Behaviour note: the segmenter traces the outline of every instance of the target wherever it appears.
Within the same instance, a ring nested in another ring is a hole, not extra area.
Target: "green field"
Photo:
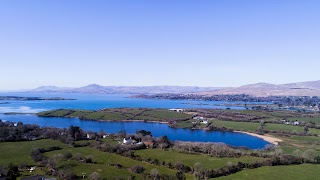
[[[158,166],[154,165],[144,162],[137,161],[129,158],[114,154],[102,152],[89,147],[81,147],[77,148],[66,148],[61,150],[45,153],[45,156],[51,157],[57,154],[62,154],[67,151],[73,154],[80,153],[84,156],[89,155],[94,155],[93,161],[96,163],[90,164],[81,162],[71,161],[67,161],[59,164],[60,169],[66,166],[71,166],[74,172],[79,176],[83,173],[90,174],[93,172],[98,172],[104,177],[109,178],[113,178],[119,176],[127,178],[131,175],[135,175],[137,179],[142,179],[142,176],[128,171],[128,167],[129,168],[136,165],[140,165],[146,168],[146,173],[150,173],[151,169],[157,168],[160,174],[166,174],[175,175],[176,171],[162,166]],[[109,165],[116,163],[121,164],[124,168],[119,169]]]
[[[290,118],[287,120],[293,121],[297,120],[303,122],[303,121],[306,122],[313,122],[317,124],[320,124],[320,117],[308,117],[304,118]]]
[[[146,169],[146,173],[149,174],[152,169],[156,168],[160,174],[165,174],[174,176],[176,174],[176,170],[163,166],[159,166],[148,163],[135,160],[115,154],[108,153],[99,151],[93,148],[89,147],[71,147],[64,144],[55,140],[46,139],[42,140],[31,141],[21,142],[0,142],[0,164],[7,165],[10,163],[13,163],[17,165],[23,163],[34,166],[34,165],[38,166],[38,163],[34,162],[31,158],[31,152],[33,148],[48,148],[54,146],[58,146],[62,148],[62,149],[44,153],[44,156],[48,157],[52,157],[55,155],[63,154],[66,152],[70,152],[73,156],[78,153],[81,153],[84,157],[88,155],[93,155],[93,159],[94,163],[90,163],[80,162],[73,160],[64,160],[57,164],[58,169],[65,169],[70,168],[77,176],[81,176],[83,172],[88,176],[93,172],[97,172],[103,177],[109,179],[113,179],[119,177],[126,179],[131,176],[135,176],[135,179],[143,179],[143,175],[134,173],[128,169],[134,166],[141,165]],[[39,174],[41,175],[45,175],[45,168],[38,167],[35,171],[31,173],[27,171],[21,171],[22,176],[21,174],[20,178]],[[116,163],[120,164],[124,167],[118,168],[111,165]],[[104,140],[113,144],[117,143],[115,141],[108,139]],[[192,174],[186,174],[188,179],[192,179]],[[76,143],[83,143],[87,141],[81,141]],[[92,140],[87,142],[93,142]]]
[[[117,108],[113,109],[107,109],[96,111],[71,110],[65,109],[55,110],[38,113],[38,116],[49,117],[78,117],[82,119],[95,120],[112,120],[116,121],[121,120],[134,120],[157,121],[181,120],[191,119],[193,117],[187,114],[176,112],[171,111],[164,109],[153,109],[121,108]]]
[[[28,141],[20,142],[0,142],[0,164],[8,164],[11,162],[13,162],[17,164],[24,163],[30,164],[34,164],[33,160],[31,159],[30,155],[33,148],[48,148],[54,146],[59,146],[62,148],[67,146],[59,141],[58,141],[47,139],[45,140]]]
[[[301,142],[304,143],[309,144],[320,143],[320,137],[308,136],[292,136],[290,139],[296,140]]]
[[[179,152],[174,150],[149,149],[148,149],[143,149],[145,150],[139,150],[135,151],[135,155],[138,155],[143,158],[150,158],[154,160],[155,159],[159,160],[159,162],[165,161],[166,162],[172,162],[170,163],[174,164],[177,162],[181,162],[185,165],[190,166],[188,167],[193,167],[195,163],[199,162],[205,167],[209,169],[213,169],[220,168],[227,165],[229,163],[237,163],[239,162],[250,163],[258,161],[263,161],[264,159],[263,158],[251,157],[243,156],[245,157],[235,158],[228,158],[212,157],[202,154],[188,154],[183,152]]]
[[[314,180],[319,179],[320,173],[319,168],[320,170],[320,165],[303,164],[303,165],[280,166],[272,167],[260,167],[262,168],[244,170],[240,172],[224,177],[217,178],[217,179],[222,180],[267,180],[272,179],[277,180],[275,179],[288,180]]]
[[[212,125],[219,127],[224,127],[231,128],[237,130],[248,131],[253,132],[257,130],[260,125],[260,123],[243,122],[239,122],[227,121],[218,120],[215,119],[209,122],[212,122]]]
[[[264,127],[265,130],[274,130],[279,131],[294,132],[303,132],[303,127],[299,126],[290,125],[280,124],[267,123]]]

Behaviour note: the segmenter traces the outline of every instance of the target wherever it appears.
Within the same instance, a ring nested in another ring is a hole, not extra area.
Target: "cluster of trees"
[[[201,179],[214,178],[222,176],[226,176],[246,169],[252,169],[264,166],[292,165],[305,163],[309,163],[320,164],[320,156],[316,156],[315,150],[307,150],[303,152],[296,150],[292,155],[288,155],[284,154],[280,148],[276,148],[276,149],[267,155],[262,156],[262,154],[252,152],[251,155],[256,156],[264,157],[266,159],[260,162],[248,163],[239,162],[235,164],[229,162],[226,166],[216,169],[210,169],[206,168],[199,162],[195,163],[193,167],[186,166],[182,162],[178,161],[173,164],[169,162],[168,163],[164,161],[160,162],[156,159],[146,158],[148,159],[142,159],[136,156],[135,155],[135,159],[141,160],[150,163],[160,166],[166,166],[172,169],[177,169],[177,178],[178,174],[183,175],[186,173],[192,173],[196,179]],[[200,146],[197,152],[203,152],[209,148],[205,148],[206,143],[202,146],[198,143],[194,143],[191,147]],[[200,151],[199,149],[204,149]]]
[[[174,143],[173,148],[179,151],[181,151],[191,153],[201,153],[206,154],[210,156],[227,157],[239,157],[243,155],[244,155],[245,152],[238,149],[231,148],[231,147],[225,144],[221,143],[209,143],[189,142],[184,142],[178,141]]]
[[[0,180],[2,177],[6,177],[6,179],[12,179],[12,180],[17,178],[20,175],[19,168],[18,166],[13,164],[14,163],[10,163],[6,166],[4,165],[0,165]]]
[[[73,155],[69,152],[68,151],[63,153],[64,154],[55,154],[54,156],[49,158],[50,157],[43,156],[43,153],[55,150],[60,149],[59,147],[51,147],[47,149],[41,149],[37,148],[33,149],[31,153],[31,157],[35,162],[39,162],[41,166],[45,167],[48,169],[47,173],[54,176],[58,177],[62,179],[70,180],[76,178],[76,175],[73,173],[72,168],[67,166],[62,168],[57,168],[57,165],[61,162],[70,160],[74,160],[79,162],[88,163],[94,163],[93,158],[94,160],[94,155],[88,155],[84,156],[83,154],[79,153]]]
[[[59,140],[64,143],[69,144],[74,144],[74,141],[77,140],[83,139],[85,138],[85,134],[83,130],[76,126],[72,126],[71,125],[69,129],[63,129],[46,127],[44,128],[37,125],[18,123],[8,122],[4,122],[0,120],[0,142],[15,141],[24,141],[40,139],[44,139],[48,138],[52,139]]]
[[[314,107],[318,106],[319,107],[320,102],[320,98],[316,96],[299,96],[301,97],[293,96],[288,96],[290,97],[285,97],[281,98],[281,101],[274,101],[280,106],[284,105],[293,106],[310,106]]]
[[[148,148],[160,148],[162,149],[167,148],[172,146],[172,144],[169,139],[166,136],[154,138],[150,132],[144,130],[140,130],[142,131],[137,131],[137,134],[127,134],[126,131],[121,131],[117,134],[109,134],[111,138],[120,140],[124,138],[129,139],[129,137],[132,141],[139,142],[141,143],[130,143],[124,144],[120,143],[116,144],[111,144],[107,142],[97,141],[96,142],[91,144],[91,147],[98,149],[100,151],[112,153],[114,153],[125,156],[130,157],[134,157],[133,152],[131,151],[136,150]],[[145,142],[149,142],[147,143],[151,145],[146,145]]]
[[[168,180],[185,180],[186,178],[185,174],[183,172],[179,171],[178,170],[175,176],[173,175],[160,174],[158,169],[157,168],[151,169],[150,173],[148,174],[143,166],[139,165],[136,165],[132,167],[131,166],[130,170],[135,173],[143,175],[144,179],[148,179],[150,178],[154,180],[161,180],[159,179]]]
[[[43,129],[36,125],[29,125],[31,124],[23,125],[22,123],[4,122],[0,120],[0,142],[9,141],[16,141],[29,140],[37,138],[41,138],[44,133]]]

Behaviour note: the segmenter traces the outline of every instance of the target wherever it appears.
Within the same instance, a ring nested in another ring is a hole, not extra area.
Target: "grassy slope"
[[[171,119],[189,119],[193,116],[187,114],[175,112],[163,109],[142,109],[122,108],[117,108],[113,109],[107,109],[99,111],[94,111],[72,110],[65,110],[65,109],[49,111],[38,113],[39,116],[43,116],[64,117],[80,117],[84,119],[97,120],[139,120],[162,121],[167,121]]]
[[[93,159],[96,164],[89,164],[81,162],[72,161],[64,162],[59,167],[63,167],[67,165],[73,166],[73,170],[77,175],[81,175],[83,172],[89,174],[95,171],[99,173],[104,177],[111,178],[116,176],[114,175],[120,175],[123,177],[128,177],[131,175],[137,176],[138,180],[142,178],[141,176],[130,172],[126,169],[136,165],[143,165],[146,169],[147,173],[150,173],[151,169],[156,168],[158,169],[160,174],[168,174],[175,175],[176,171],[162,166],[158,166],[143,162],[138,161],[125,157],[114,154],[102,152],[89,147],[81,147],[77,148],[70,148],[49,152],[44,154],[47,156],[52,156],[56,154],[62,154],[67,151],[71,152],[73,154],[80,153],[84,155],[84,156],[89,155],[93,155],[95,159]],[[108,164],[113,164],[118,163],[124,166],[125,169],[118,169],[111,166]]]
[[[200,154],[190,154],[174,151],[176,150],[171,150],[167,151],[159,149],[144,149],[146,150],[141,150],[135,151],[135,155],[138,155],[143,158],[147,158],[149,157],[152,159],[158,159],[160,163],[161,162],[163,161],[170,162],[173,164],[178,161],[182,162],[183,164],[188,166],[193,167],[195,163],[199,162],[203,164],[205,168],[214,169],[219,168],[225,166],[229,162],[233,163],[242,162],[248,162],[263,161],[263,158],[250,157],[232,158],[227,158],[211,157],[206,155]]]
[[[34,164],[34,163],[30,156],[31,152],[33,148],[48,148],[54,146],[60,146],[61,148],[66,147],[66,145],[58,141],[47,139],[49,140],[24,141],[26,142],[1,142],[0,145],[0,164],[9,164],[7,163],[13,162],[17,164],[21,163]]]
[[[209,122],[212,122],[212,125],[219,127],[225,126],[223,127],[231,128],[239,130],[249,131],[253,132],[257,130],[260,125],[260,123],[243,122],[239,122],[227,121],[217,120],[215,119]]]
[[[217,179],[226,180],[243,180],[241,179],[250,180],[263,180],[272,179],[291,180],[295,179],[304,180],[308,180],[319,179],[320,173],[319,168],[320,170],[320,165],[303,164],[303,165],[282,166],[270,167],[263,167],[256,169],[250,169],[239,172],[235,174],[224,177],[221,177]]]
[[[303,122],[301,121],[308,122],[315,122],[316,124],[320,124],[320,117],[313,117],[309,118],[308,117],[304,118],[289,118],[288,120],[294,121],[297,120]]]
[[[145,167],[147,173],[150,173],[151,169],[155,168],[159,170],[160,174],[166,174],[175,175],[176,171],[166,167],[153,165],[148,163],[144,162],[137,161],[129,158],[114,154],[102,152],[99,151],[90,147],[81,147],[75,148],[65,145],[58,141],[47,139],[43,140],[20,142],[4,142],[0,143],[0,164],[8,164],[11,162],[15,164],[25,163],[29,165],[38,165],[31,159],[30,155],[33,148],[48,148],[54,146],[59,146],[63,149],[44,153],[44,155],[50,157],[57,154],[62,154],[65,152],[71,152],[73,155],[80,152],[84,156],[89,155],[93,155],[96,164],[90,164],[82,162],[77,162],[73,160],[68,161],[64,161],[59,163],[58,167],[63,168],[71,167],[74,172],[79,176],[85,173],[89,175],[93,172],[97,172],[101,174],[101,176],[109,178],[114,178],[119,176],[126,179],[132,175],[137,177],[135,179],[143,179],[142,175],[136,174],[129,171],[128,168],[137,165],[141,165]],[[40,170],[38,167],[33,173],[26,172],[22,172],[22,177],[39,174],[44,174],[45,172]],[[124,166],[124,169],[119,169],[109,165],[114,163],[118,163]],[[192,179],[191,174],[186,174],[188,179]]]

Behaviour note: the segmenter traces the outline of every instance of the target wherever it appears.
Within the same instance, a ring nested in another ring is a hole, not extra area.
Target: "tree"
[[[176,176],[177,179],[180,180],[186,180],[186,178],[185,174],[181,171],[177,171]]]
[[[121,138],[125,138],[127,134],[126,130],[121,130],[118,134],[119,137]]]
[[[309,129],[308,128],[307,126],[304,126],[304,134],[308,134]]]
[[[19,176],[19,171],[18,166],[17,166],[12,163],[11,162],[8,166],[7,177],[7,179],[17,179],[15,178]]]
[[[81,153],[77,153],[74,155],[74,159],[77,161],[80,161],[84,159],[83,155]]]
[[[308,162],[313,162],[316,156],[316,151],[313,149],[310,149],[306,150],[302,155],[302,159],[303,157],[305,161]]]
[[[92,180],[99,180],[100,178],[100,174],[96,172],[93,172],[93,173],[89,175],[89,179]]]
[[[297,150],[293,151],[292,155],[299,158],[302,157],[302,153],[299,149],[295,149]]]
[[[283,155],[284,152],[283,151],[281,148],[277,147],[276,149],[275,147],[275,155],[278,156]]]
[[[204,179],[205,177],[205,170],[203,165],[199,162],[197,162],[196,164],[195,162],[194,168],[194,172],[193,174],[196,179]]]
[[[150,171],[150,176],[155,180],[159,179],[159,173],[158,169],[155,168]]]
[[[66,168],[60,169],[58,173],[59,173],[59,177],[62,179],[67,180],[71,180],[75,179],[76,175],[70,170],[72,169],[68,167]]]
[[[94,156],[92,155],[87,155],[85,158],[85,162],[88,163],[93,163],[93,160]]]
[[[75,140],[80,140],[84,135],[82,129],[78,126],[73,126],[71,125],[68,130],[69,135]]]
[[[1,174],[6,175],[7,173],[7,171],[4,165],[0,165],[0,176]]]
[[[69,159],[72,158],[72,154],[71,153],[67,151],[68,152],[64,152],[63,156],[65,159]]]
[[[183,164],[182,162],[178,161],[177,162],[176,161],[174,165],[175,169],[180,170],[182,170],[184,165]]]
[[[43,156],[38,148],[36,148],[32,150],[31,154],[31,158],[36,162],[38,162],[42,160]]]
[[[137,166],[134,166],[131,168],[132,172],[136,173],[141,174],[144,172],[145,172],[145,168],[144,167],[140,165],[135,165]]]

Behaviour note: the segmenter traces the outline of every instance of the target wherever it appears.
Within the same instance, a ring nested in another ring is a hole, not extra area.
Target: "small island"
[[[8,101],[12,100],[21,101],[33,101],[50,100],[77,100],[75,99],[70,98],[54,97],[29,97],[13,96],[0,96],[0,100]],[[4,104],[8,104],[10,102],[4,102]]]

